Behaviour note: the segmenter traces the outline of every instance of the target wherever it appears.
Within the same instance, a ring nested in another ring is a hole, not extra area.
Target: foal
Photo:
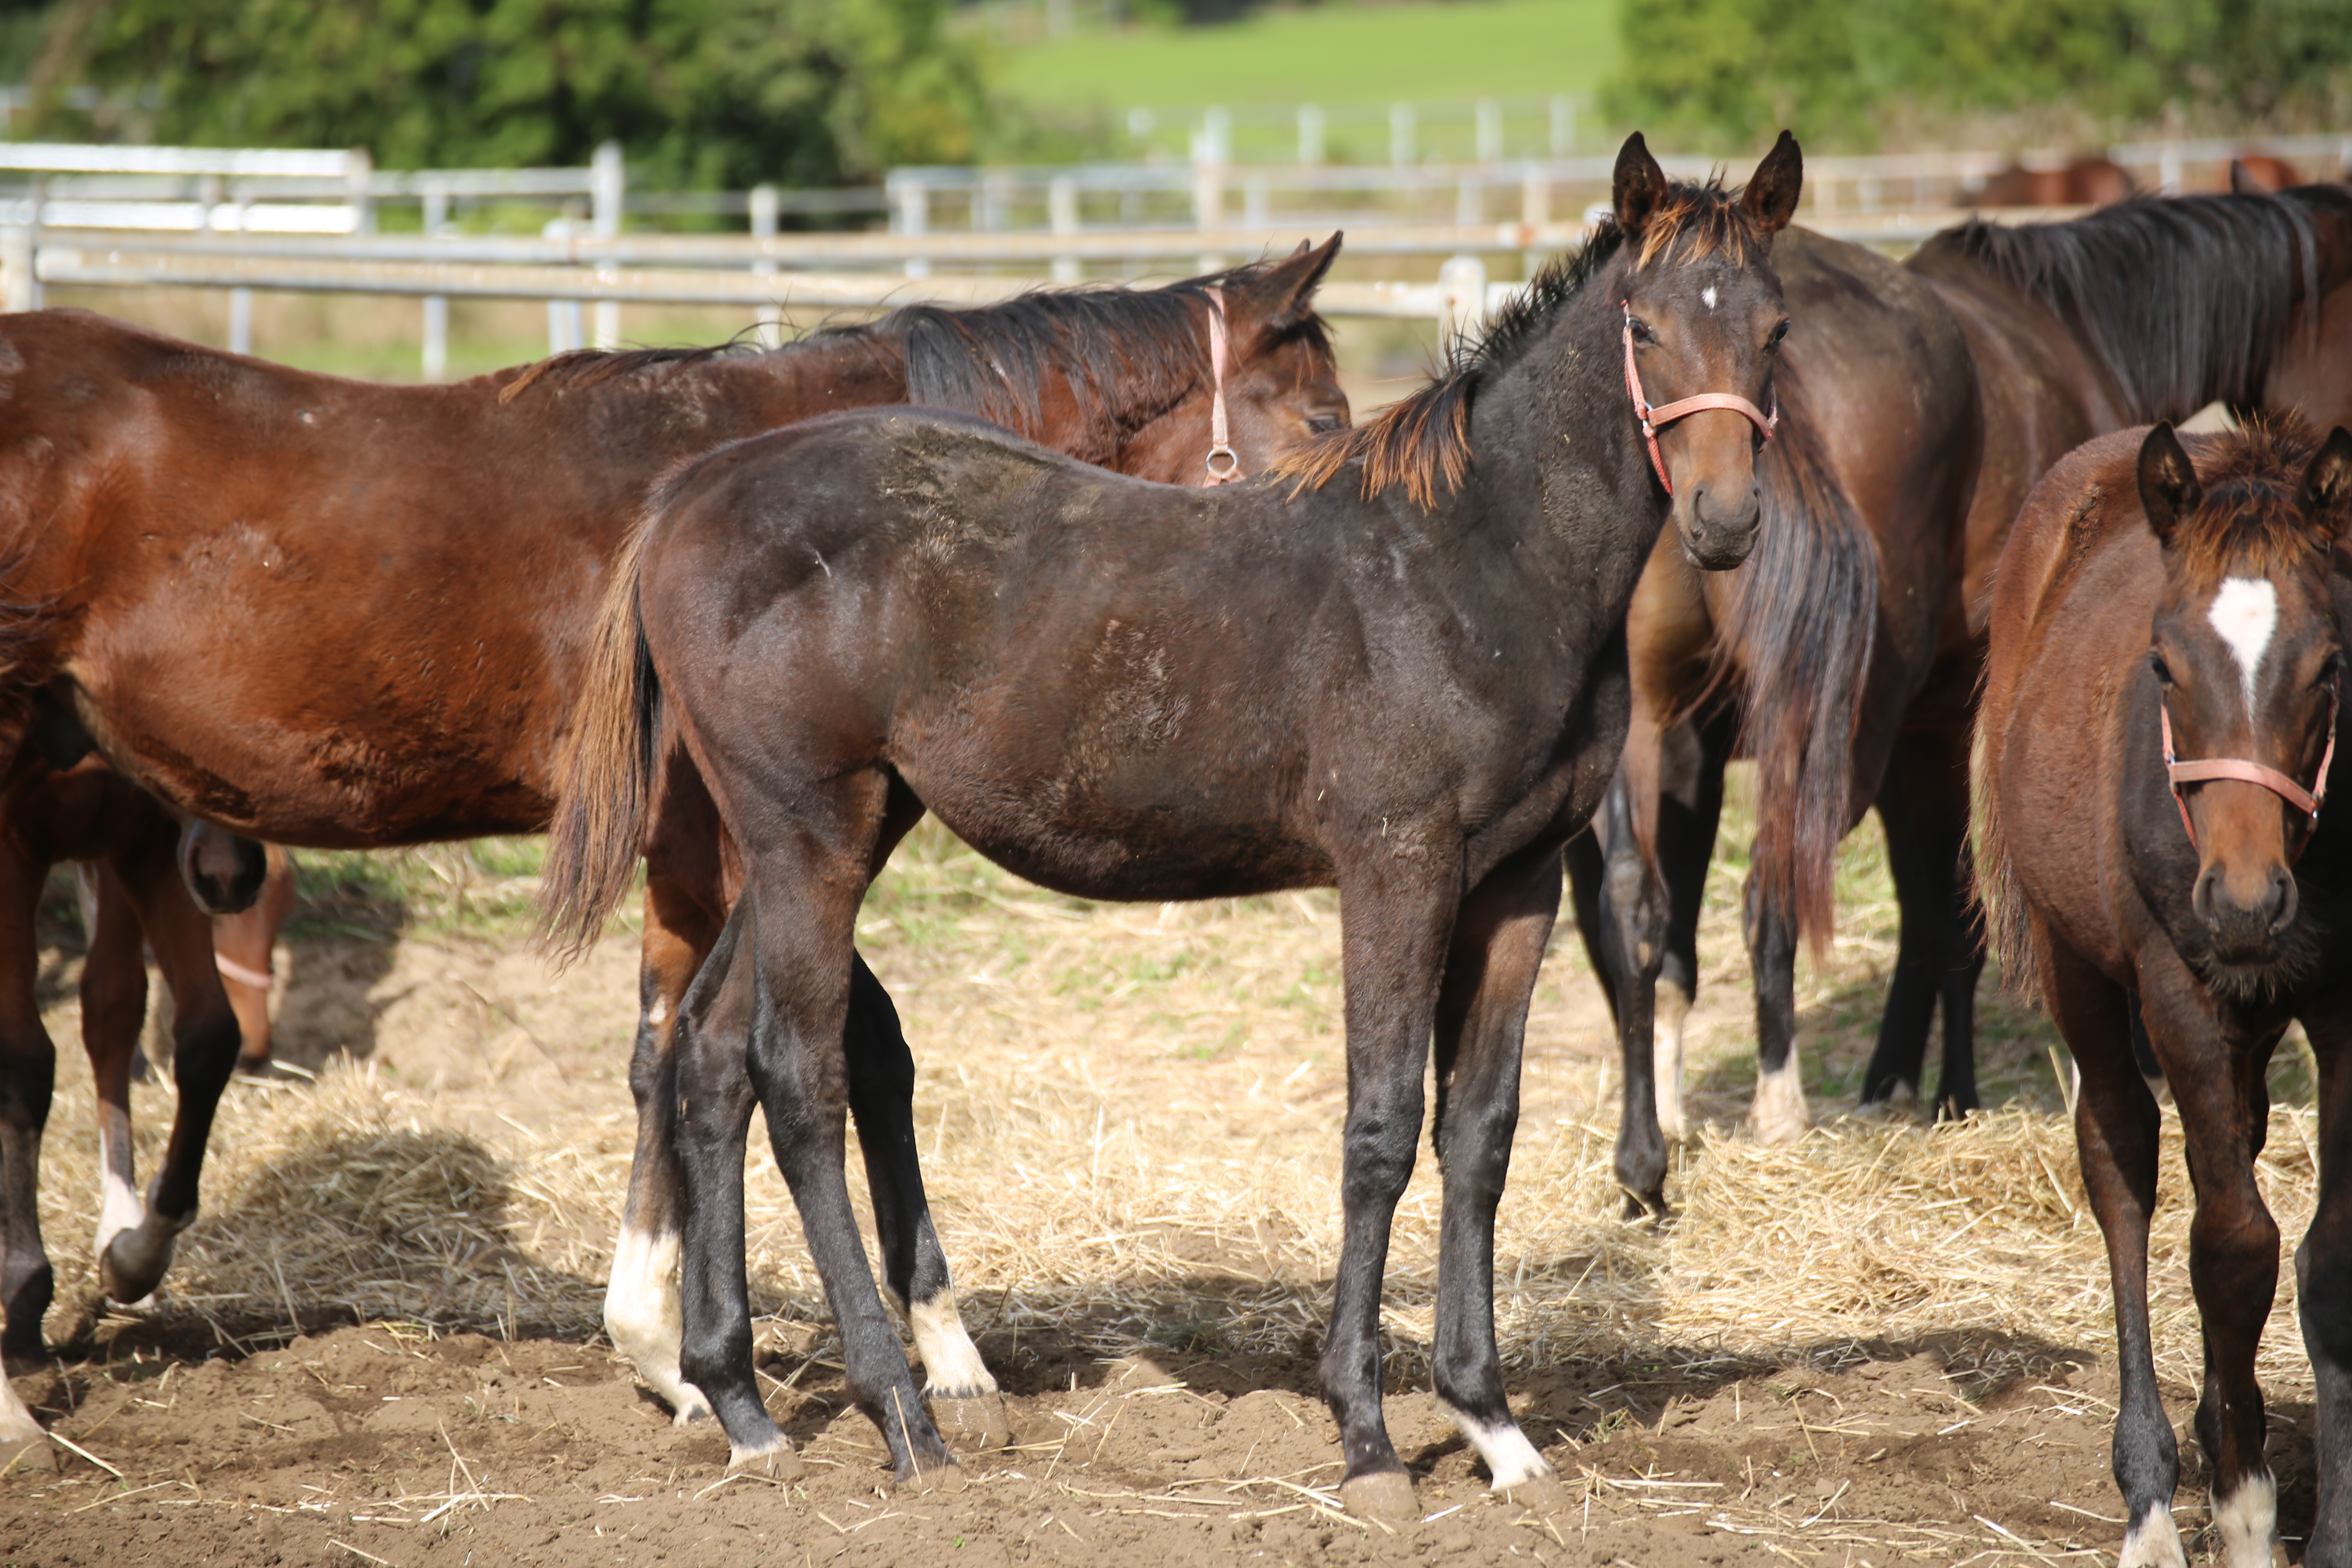
[[[2047,1005],[2082,1070],[2076,1122],[2084,1181],[2108,1247],[2123,1389],[2112,1462],[2128,1510],[2125,1567],[2185,1562],[2169,1511],[2179,1458],[2152,1368],[2145,1249],[2156,1187],[2158,1111],[2131,1049],[2133,1002],[2176,1100],[2196,1195],[2189,1268],[2203,1329],[2206,1376],[2195,1425],[2214,1472],[2213,1516],[2229,1568],[2270,1563],[2276,1489],[2263,1458],[2264,1411],[2254,1372],[2258,1337],[2273,1301],[2280,1236],[2253,1178],[2269,1114],[2263,1068],[2289,1021],[2303,1022],[2320,1064],[2319,1209],[2296,1258],[2304,1333],[2318,1380],[2318,1516],[2305,1563],[2352,1564],[2352,994],[2342,982],[2352,955],[2352,835],[2318,812],[2331,777],[2352,589],[2335,565],[2352,508],[2352,434],[2338,426],[2318,448],[2301,425],[2263,426],[2185,446],[2161,425],[2093,441],[2057,465],[2030,496],[2002,561],[1991,612],[1990,679],[1974,744],[1980,890],[2008,973]]]
[[[1758,518],[1753,455],[1784,313],[1769,247],[1797,202],[1801,160],[1785,134],[1744,195],[1668,183],[1636,136],[1619,158],[1613,221],[1571,265],[1554,266],[1452,371],[1360,430],[1330,437],[1295,459],[1299,482],[1177,491],[1089,470],[968,420],[916,412],[832,417],[727,447],[671,478],[616,581],[559,805],[545,892],[558,927],[586,935],[623,894],[644,837],[663,734],[689,752],[744,859],[747,888],[682,1007],[674,1055],[686,1193],[684,1375],[712,1401],[739,1461],[777,1468],[789,1445],[762,1405],[751,1366],[741,1172],[755,1090],[844,1339],[846,1387],[885,1435],[900,1479],[950,1479],[952,1468],[867,1272],[842,1169],[855,1060],[845,1058],[855,918],[869,881],[926,807],[977,848],[1025,877],[1079,897],[1163,901],[1336,884],[1342,902],[1349,1082],[1344,1172],[1345,1233],[1321,1373],[1343,1440],[1349,1509],[1404,1516],[1415,1498],[1381,1420],[1378,1316],[1391,1214],[1412,1171],[1433,1038],[1444,1196],[1433,1381],[1504,1493],[1556,1502],[1560,1488],[1509,1414],[1492,1323],[1492,1227],[1509,1159],[1525,1014],[1560,893],[1560,844],[1584,826],[1613,766],[1627,719],[1622,623],[1634,582],[1669,510],[1625,384],[1629,359],[1659,405],[1697,397],[1706,410],[1658,432],[1680,485],[1673,517],[1696,557],[1726,567],[1746,556]]]

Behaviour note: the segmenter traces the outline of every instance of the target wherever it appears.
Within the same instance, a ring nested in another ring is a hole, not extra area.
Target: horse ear
[[[2334,427],[2305,472],[2297,493],[2297,505],[2310,521],[2332,540],[2343,538],[2347,521],[2352,521],[2352,433],[2340,426]]]
[[[2264,187],[2256,180],[2241,159],[2231,158],[2228,170],[2228,189],[2232,195],[2268,195]]]
[[[1802,184],[1802,163],[1801,147],[1790,132],[1784,128],[1772,149],[1759,163],[1744,194],[1744,205],[1759,228],[1768,235],[1776,234],[1790,222],[1796,210]]]
[[[2189,459],[2169,423],[2158,421],[2143,442],[2137,464],[2137,484],[2147,522],[2160,542],[2168,542],[2175,525],[2182,515],[2194,511],[2201,500],[2201,488]]]
[[[1336,232],[1318,247],[1304,242],[1290,256],[1268,267],[1237,292],[1241,300],[1265,331],[1282,331],[1297,325],[1312,312],[1312,298],[1339,253],[1344,232]]]
[[[1635,131],[1622,145],[1616,163],[1613,178],[1613,210],[1620,226],[1627,236],[1637,238],[1668,192],[1667,176],[1647,148],[1643,133]]]

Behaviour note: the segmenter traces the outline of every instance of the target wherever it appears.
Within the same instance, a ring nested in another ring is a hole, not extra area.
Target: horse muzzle
[[[1694,564],[1706,571],[1722,571],[1738,567],[1748,559],[1758,538],[1761,511],[1759,492],[1752,480],[1744,489],[1699,483],[1691,485],[1678,500],[1673,520],[1685,549]]]
[[[2207,867],[2199,877],[2191,896],[2192,910],[2204,926],[2218,960],[2235,965],[2257,965],[2275,961],[2281,940],[2294,922],[2299,908],[2299,895],[2294,875],[2284,863],[2273,863],[2266,874],[2231,878],[2219,864]]]
[[[178,866],[194,901],[204,913],[215,916],[237,914],[250,908],[257,898],[268,872],[266,847],[200,820],[184,826],[178,847]]]

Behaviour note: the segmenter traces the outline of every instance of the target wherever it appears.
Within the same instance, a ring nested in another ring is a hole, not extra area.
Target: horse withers
[[[1743,194],[1669,183],[1636,136],[1619,157],[1612,220],[1574,261],[1555,264],[1442,376],[1360,428],[1327,437],[1286,462],[1295,480],[1180,492],[1093,472],[965,420],[918,413],[843,415],[723,448],[666,482],[610,605],[562,789],[544,892],[558,931],[584,940],[627,891],[656,780],[656,736],[677,736],[705,779],[746,866],[746,889],[682,1008],[674,1056],[686,1190],[684,1374],[713,1402],[739,1463],[789,1471],[791,1447],[759,1397],[745,1283],[742,1173],[750,1111],[761,1104],[842,1335],[847,1392],[882,1430],[900,1481],[933,1485],[958,1478],[867,1271],[844,1178],[845,1123],[857,1073],[844,1049],[858,902],[897,841],[928,808],[982,853],[1048,887],[1087,898],[1165,901],[1336,884],[1342,902],[1349,1069],[1342,1251],[1320,1370],[1346,1455],[1342,1498],[1358,1512],[1410,1516],[1415,1494],[1382,1421],[1379,1313],[1391,1215],[1413,1165],[1433,1039],[1444,1188],[1433,1382],[1503,1493],[1547,1505],[1564,1494],[1507,1407],[1492,1315],[1492,1227],[1509,1161],[1525,1015],[1560,895],[1560,846],[1585,824],[1613,767],[1627,718],[1622,619],[1649,549],[1670,521],[1699,558],[1735,565],[1755,538],[1755,451],[1785,315],[1769,251],[1799,197],[1801,156],[1785,134]],[[1706,399],[1655,436],[1675,497],[1656,484],[1636,400],[1657,408]]]
[[[2131,1047],[2135,1004],[2181,1118],[2195,1194],[2189,1269],[2202,1326],[2206,1374],[2195,1424],[2213,1475],[2213,1518],[2228,1568],[2270,1563],[2277,1492],[2263,1456],[2265,1420],[2254,1355],[2274,1294],[2280,1236],[2254,1179],[2270,1110],[2263,1069],[2288,1023],[2301,1020],[2319,1062],[2319,1204],[2296,1260],[2303,1331],[2318,1381],[2318,1517],[2303,1562],[2335,1568],[2352,1563],[2352,995],[2341,982],[2352,950],[2352,834],[2320,809],[2334,776],[2352,587],[2336,563],[2352,519],[2352,436],[2339,426],[2321,444],[2299,423],[2258,423],[2227,437],[2179,438],[2168,424],[2092,441],[2058,465],[2030,495],[2003,558],[1991,609],[1989,679],[1974,749],[1980,890],[2008,977],[2046,1005],[2081,1068],[2076,1125],[2084,1181],[2108,1247],[2122,1385],[2113,1463],[2127,1510],[2125,1565],[2183,1563],[2169,1510],[2179,1464],[2152,1364],[2145,1254],[2157,1184],[2158,1110]]]

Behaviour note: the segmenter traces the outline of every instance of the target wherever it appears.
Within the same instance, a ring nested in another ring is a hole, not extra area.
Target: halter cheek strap
[[[254,969],[216,953],[215,963],[220,973],[226,977],[248,986],[267,991],[272,988],[275,975],[269,971]]]
[[[2226,778],[2254,784],[2275,793],[2306,816],[2305,837],[2292,858],[2297,860],[2317,829],[2319,811],[2324,803],[2336,745],[2341,693],[2331,688],[2331,706],[2327,742],[2313,788],[2308,790],[2289,775],[2263,764],[2243,759],[2206,759],[2182,763],[2176,760],[2168,705],[2160,693],[2158,705],[2163,753],[2169,786],[2191,847],[2197,847],[2196,834],[2186,805],[2185,785]]]
[[[1625,384],[1646,442],[1649,458],[1661,485],[1670,497],[1675,493],[1662,459],[1656,434],[1658,428],[1699,411],[1720,408],[1741,415],[1755,426],[1763,441],[1771,439],[1778,422],[1777,397],[1769,415],[1745,397],[1727,393],[1700,394],[1663,405],[1651,405],[1644,395],[1635,361],[1630,300],[1622,302],[1625,318],[1622,335]]]
[[[1222,289],[1213,285],[1204,290],[1210,301],[1209,337],[1213,375],[1212,444],[1206,458],[1206,487],[1222,485],[1244,478],[1236,453],[1231,446],[1224,386],[1229,354],[1227,331]]]

